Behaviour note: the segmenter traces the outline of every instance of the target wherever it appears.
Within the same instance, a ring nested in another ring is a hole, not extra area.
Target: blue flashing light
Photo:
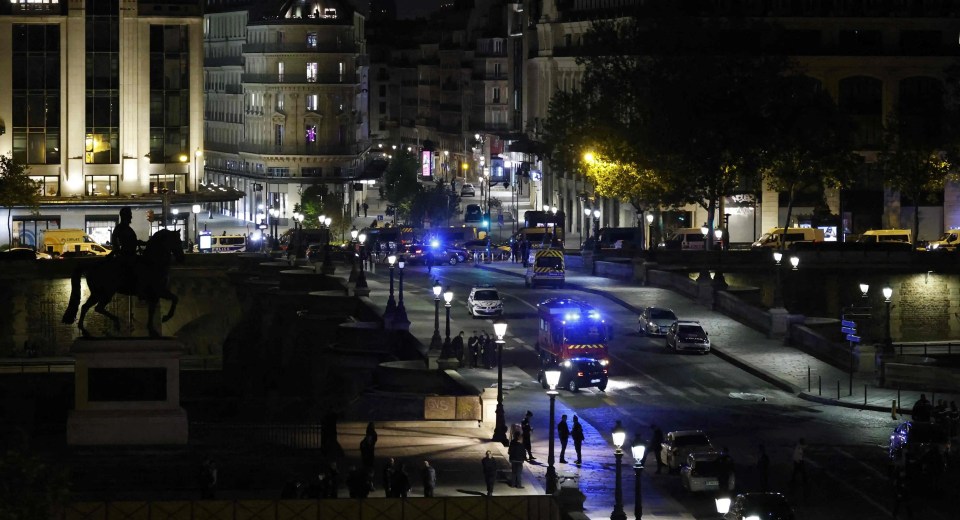
[[[440,244],[438,240],[434,239],[435,240],[432,240],[430,244],[432,248],[438,248]]]
[[[575,321],[579,319],[580,315],[576,313],[569,313],[565,315],[565,320],[570,321]]]
[[[600,319],[600,315],[598,311],[594,310],[590,310],[588,315],[590,319],[594,319],[595,320]]]
[[[483,228],[487,228],[489,225],[489,221],[485,219],[481,221],[481,225]]]

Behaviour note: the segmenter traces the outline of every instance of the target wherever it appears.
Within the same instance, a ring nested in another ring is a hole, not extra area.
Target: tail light
[[[584,373],[582,371],[578,371],[577,375],[579,376],[577,377],[583,377]]]
[[[603,373],[606,374],[608,374],[608,370],[607,369],[603,369]]]

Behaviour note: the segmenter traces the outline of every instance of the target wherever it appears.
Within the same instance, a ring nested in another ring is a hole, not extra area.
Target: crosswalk
[[[741,388],[726,387],[714,388],[694,385],[683,387],[650,384],[648,385],[640,385],[620,386],[612,385],[602,392],[596,388],[584,388],[579,391],[583,394],[590,395],[625,396],[633,398],[656,397],[667,395],[677,397],[710,398],[731,398],[730,394],[742,394],[746,392]]]

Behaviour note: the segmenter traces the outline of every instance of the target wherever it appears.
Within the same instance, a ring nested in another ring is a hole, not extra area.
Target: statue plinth
[[[67,443],[71,445],[141,445],[186,444],[188,440],[188,424],[186,412],[179,405],[179,362],[184,346],[177,339],[125,338],[105,339],[77,339],[70,351],[75,358],[75,407],[70,413],[67,425]]]

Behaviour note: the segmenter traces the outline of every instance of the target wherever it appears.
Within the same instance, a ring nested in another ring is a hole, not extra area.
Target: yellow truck
[[[564,254],[562,249],[547,248],[543,249],[531,249],[528,261],[528,266],[525,275],[525,287],[532,287],[538,284],[549,284],[563,287],[565,280],[565,271]]]
[[[88,252],[98,256],[108,255],[110,251],[98,243],[82,229],[48,229],[43,232],[42,242],[43,246],[43,251],[52,255],[62,255],[69,252]]]

